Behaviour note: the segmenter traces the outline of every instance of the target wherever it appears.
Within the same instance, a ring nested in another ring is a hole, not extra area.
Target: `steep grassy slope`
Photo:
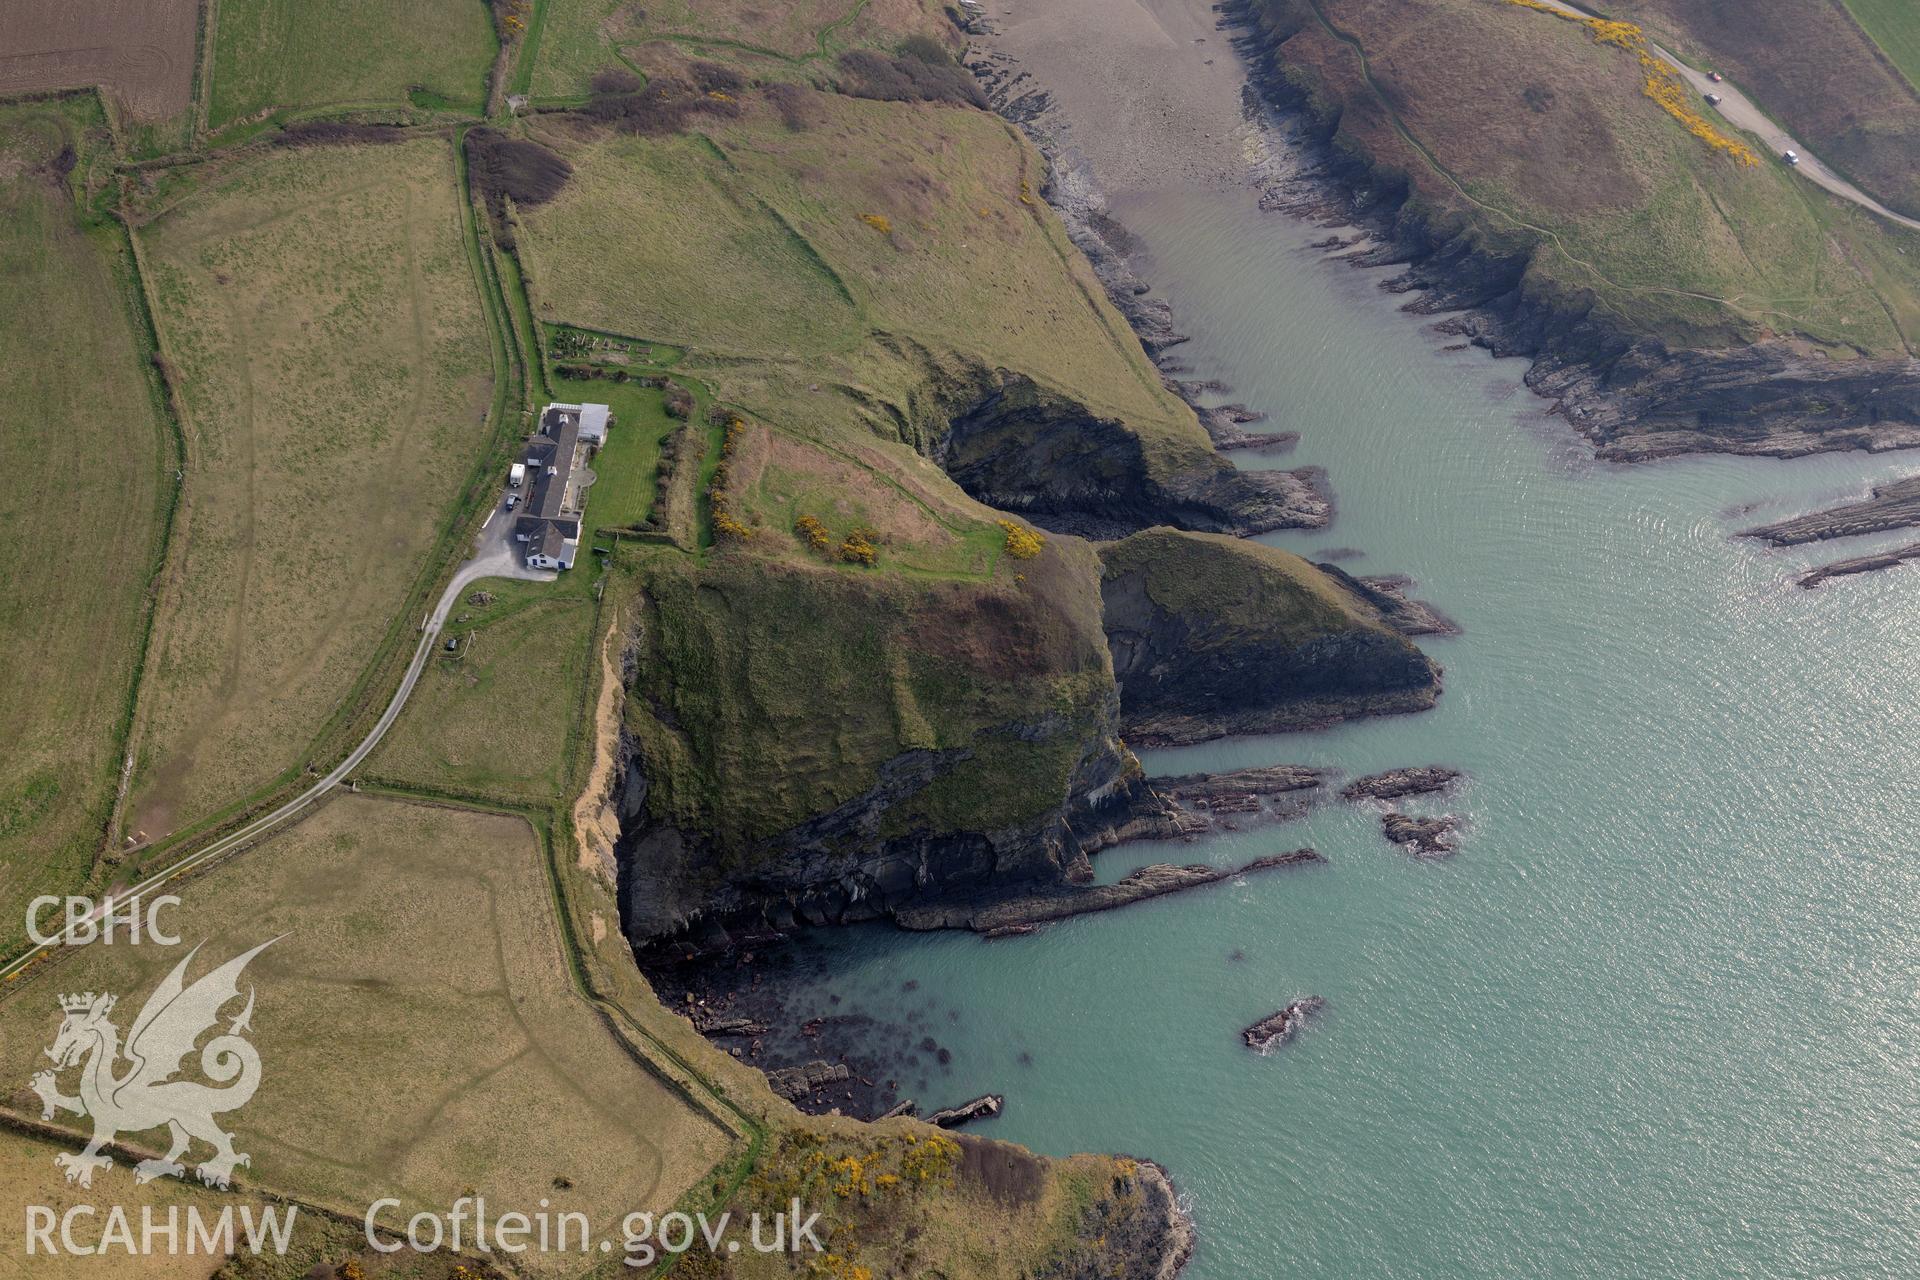
[[[1282,55],[1324,81],[1341,107],[1340,137],[1405,178],[1417,201],[1441,215],[1470,218],[1498,244],[1531,253],[1527,285],[1549,295],[1589,295],[1610,321],[1679,345],[1711,346],[1778,333],[1797,335],[1836,351],[1903,356],[1920,328],[1920,265],[1898,251],[1910,241],[1853,207],[1812,190],[1775,163],[1745,166],[1692,137],[1642,93],[1643,69],[1627,51],[1594,40],[1576,24],[1499,0],[1320,0],[1330,31],[1306,0],[1284,0],[1297,30]]]
[[[697,564],[655,554],[645,564],[644,602],[632,635],[626,729],[647,789],[628,830],[627,925],[642,940],[677,929],[691,917],[754,918],[775,901],[774,924],[872,915],[919,892],[954,883],[1057,876],[1080,856],[1067,819],[1091,795],[1131,775],[1131,761],[1113,739],[1112,677],[1100,628],[1094,556],[1077,540],[1010,535],[933,468],[898,445],[871,446],[865,455],[836,455],[757,428],[729,455],[728,504],[753,532]]]
[[[756,92],[729,104],[738,118],[704,120],[695,132],[649,137],[615,134],[579,123],[540,134],[573,164],[573,178],[555,199],[520,213],[538,318],[686,345],[685,372],[707,379],[722,399],[818,441],[871,432],[946,457],[966,488],[987,501],[1065,520],[1106,518],[1125,528],[1165,519],[1219,529],[1320,522],[1326,511],[1286,472],[1244,476],[1216,456],[1189,408],[1170,393],[1039,196],[1039,159],[1006,124],[983,112],[801,91],[784,114]],[[1057,465],[1046,471],[1013,447],[1057,443]]]
[[[1920,77],[1920,10],[1909,4],[1851,0],[1774,0],[1760,5],[1727,0],[1611,0],[1597,9],[1644,24],[1679,54],[1722,71],[1792,133],[1856,183],[1895,209],[1920,218],[1920,95],[1913,86]]]
[[[60,156],[98,116],[87,99],[60,103],[0,108],[0,273],[7,299],[0,307],[0,433],[10,473],[0,492],[0,542],[10,549],[0,604],[0,723],[8,727],[0,759],[0,953],[23,939],[26,902],[36,894],[77,892],[103,845],[118,778],[134,677],[144,643],[149,588],[171,500],[173,452],[152,373],[125,238],[113,224],[91,222],[67,187]]]

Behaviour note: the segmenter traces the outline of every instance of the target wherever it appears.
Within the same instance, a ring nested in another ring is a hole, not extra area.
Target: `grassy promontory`
[[[1430,660],[1341,579],[1289,552],[1252,542],[1162,528],[1145,531],[1102,548],[1104,619],[1120,690],[1123,728],[1129,740],[1155,746],[1233,734],[1271,732],[1315,726],[1354,716],[1425,709],[1439,694],[1439,673]]]
[[[1414,264],[1400,284],[1429,290],[1418,309],[1465,311],[1445,323],[1502,353],[1536,357],[1530,381],[1610,456],[1634,458],[1698,449],[1784,454],[1839,447],[1891,447],[1920,442],[1920,236],[1816,188],[1764,153],[1753,164],[1693,131],[1651,95],[1633,41],[1509,0],[1237,0],[1230,9],[1251,28],[1248,44],[1271,91],[1302,104],[1323,130],[1342,200],[1322,208],[1372,224],[1386,242],[1365,260]],[[1672,105],[1734,143],[1741,139],[1682,87]]]

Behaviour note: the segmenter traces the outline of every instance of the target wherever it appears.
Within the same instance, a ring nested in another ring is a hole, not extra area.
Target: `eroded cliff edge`
[[[1139,769],[1117,737],[1118,704],[1100,621],[1097,560],[1087,545],[1061,536],[1023,568],[1020,583],[935,581],[815,571],[739,556],[719,556],[702,571],[656,575],[630,642],[618,859],[626,929],[638,945],[674,936],[706,948],[756,933],[881,918],[899,907],[990,883],[1059,880],[1085,873],[1082,832],[1131,795]]]

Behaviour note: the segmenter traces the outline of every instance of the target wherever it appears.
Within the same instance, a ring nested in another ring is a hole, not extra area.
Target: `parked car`
[[[515,494],[508,494],[505,503],[505,510],[512,511],[517,507],[519,500],[519,495]]]
[[[1706,73],[1708,78],[1711,82],[1718,83],[1723,82],[1723,76],[1716,71],[1710,71]]]
[[[1783,153],[1783,158],[1786,164],[1791,166],[1799,164],[1800,158],[1795,150],[1789,149]]]
[[[1705,95],[1705,102],[1712,106],[1717,106],[1724,100],[1721,94],[1709,93]]]

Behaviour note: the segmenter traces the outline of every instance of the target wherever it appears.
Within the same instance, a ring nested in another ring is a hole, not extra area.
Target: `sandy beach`
[[[1027,76],[1003,85],[1009,100],[1041,90],[1050,96],[1053,108],[1029,123],[1062,155],[1085,161],[1097,185],[1110,196],[1200,185],[1241,185],[1266,156],[1259,131],[1248,123],[1241,104],[1245,73],[1207,0],[985,0],[976,11],[985,19],[970,59],[998,76]]]

